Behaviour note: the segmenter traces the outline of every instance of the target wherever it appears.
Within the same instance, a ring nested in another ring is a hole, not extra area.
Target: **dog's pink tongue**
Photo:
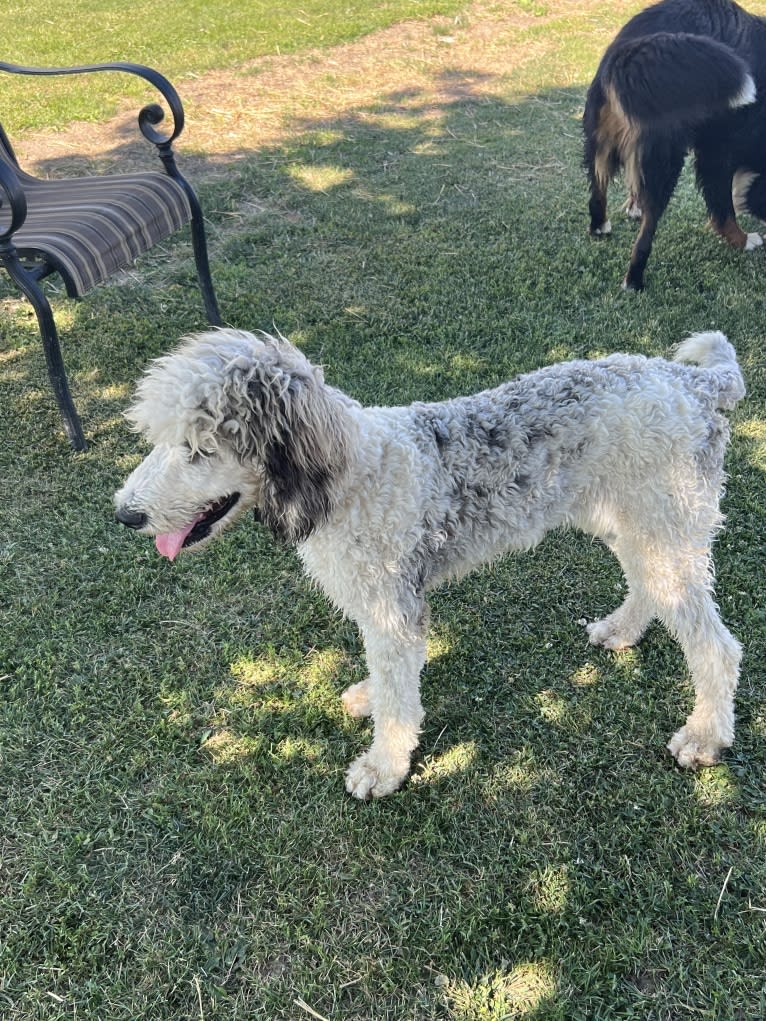
[[[196,523],[196,520],[176,532],[157,535],[155,539],[156,548],[161,555],[166,557],[172,561],[177,555],[181,549],[186,538]]]

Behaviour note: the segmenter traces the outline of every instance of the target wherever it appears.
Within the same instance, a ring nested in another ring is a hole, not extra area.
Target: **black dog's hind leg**
[[[727,149],[726,142],[719,137],[717,139],[704,137],[697,140],[695,165],[697,181],[707,207],[713,229],[733,247],[740,250],[748,251],[761,245],[763,241],[760,235],[743,231],[737,222],[732,195],[733,169],[728,160],[722,158],[721,153]]]
[[[745,171],[734,176],[735,191],[739,191],[740,204],[734,204],[740,212],[744,211],[761,220],[766,222],[766,174],[762,171]]]
[[[620,168],[619,154],[613,140],[601,124],[601,120],[605,110],[605,97],[597,80],[589,91],[583,116],[584,144],[584,163],[590,187],[589,213],[590,217],[589,232],[591,236],[603,236],[611,233],[611,225],[607,216],[607,193],[609,184]]]
[[[586,167],[590,184],[589,212],[590,217],[589,234],[595,237],[604,236],[611,233],[611,225],[607,215],[607,193],[610,176],[598,171],[596,165],[595,142],[592,147],[595,152],[590,153],[591,145],[586,145]]]
[[[641,208],[641,221],[639,233],[633,246],[628,270],[623,283],[625,290],[643,290],[645,267],[652,249],[654,234],[676,186],[683,166],[685,155],[684,148],[672,139],[662,138],[644,139],[636,158],[636,180],[631,181],[631,192]]]

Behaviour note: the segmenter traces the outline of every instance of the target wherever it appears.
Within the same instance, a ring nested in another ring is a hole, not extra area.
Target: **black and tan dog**
[[[588,92],[583,119],[586,167],[590,183],[590,234],[597,236],[611,233],[607,210],[607,188],[614,175],[623,170],[630,193],[627,212],[641,222],[623,287],[640,291],[657,224],[675,189],[688,150],[694,152],[697,181],[716,231],[737,249],[750,250],[763,243],[759,233],[745,233],[737,223],[735,209],[766,220],[766,18],[755,17],[730,0],[665,0],[637,14],[625,25],[607,49]]]

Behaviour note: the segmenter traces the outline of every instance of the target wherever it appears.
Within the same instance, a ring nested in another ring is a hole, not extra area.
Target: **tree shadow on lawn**
[[[620,349],[659,353],[694,328],[709,328],[723,261],[736,274],[755,265],[709,238],[689,180],[663,223],[656,258],[658,282],[650,301],[620,293],[619,283],[636,227],[618,220],[615,237],[602,244],[586,237],[586,185],[582,170],[579,116],[584,93],[578,88],[552,89],[511,102],[488,91],[492,75],[444,72],[427,92],[404,88],[335,118],[294,118],[289,142],[256,150],[219,153],[213,159],[178,157],[200,191],[210,224],[214,274],[225,319],[241,329],[279,329],[328,366],[334,381],[365,401],[384,403],[438,398],[495,383],[547,361]],[[84,416],[113,428],[128,391],[150,357],[166,351],[185,330],[205,328],[187,234],[179,234],[146,258],[116,286],[100,289],[79,304],[64,303],[63,344]],[[110,153],[74,162],[79,173],[136,164],[138,149],[126,125]],[[715,311],[716,328],[736,320],[739,297],[727,294],[727,312]],[[39,161],[40,170],[53,176],[73,166],[71,156]],[[677,267],[662,263],[662,237],[672,238]],[[692,203],[697,215],[678,232],[678,212]],[[104,358],[104,319],[118,333]],[[685,276],[691,261],[698,267],[690,292]],[[24,376],[27,363],[14,358],[15,371]],[[612,208],[619,206],[621,190],[615,189]]]
[[[420,1008],[423,1017],[592,1017],[600,1007],[673,1014],[683,1001],[702,1011],[710,977],[731,971],[733,947],[742,947],[742,969],[729,981],[734,1001],[757,1002],[756,949],[762,939],[758,882],[763,861],[762,696],[753,685],[734,751],[724,765],[695,776],[679,773],[662,747],[689,708],[681,654],[657,627],[638,651],[615,657],[589,648],[577,620],[610,611],[619,600],[617,567],[583,536],[555,534],[535,553],[515,557],[437,593],[424,695],[429,713],[413,778],[400,794],[383,803],[356,806],[342,792],[342,770],[366,743],[367,727],[343,718],[336,696],[364,671],[357,635],[299,580],[297,563],[243,523],[202,558],[171,569],[136,551],[136,537],[110,532],[111,491],[139,453],[119,418],[135,377],[181,333],[204,326],[187,240],[179,236],[124,280],[73,306],[61,333],[80,408],[94,442],[89,453],[71,459],[62,446],[33,322],[13,309],[3,457],[18,484],[43,487],[64,511],[61,539],[72,546],[73,592],[80,593],[94,533],[113,548],[114,590],[79,610],[102,622],[77,653],[93,664],[109,650],[108,619],[129,601],[135,626],[120,637],[125,659],[120,679],[98,675],[108,691],[83,696],[116,725],[123,685],[147,705],[124,729],[125,754],[154,713],[160,713],[141,790],[124,789],[138,828],[160,840],[174,882],[157,893],[157,907],[192,963],[182,1009],[197,1010],[192,970],[217,1010],[245,1003],[288,1018],[296,991],[326,1013],[397,1018]],[[548,361],[620,349],[659,353],[690,330],[747,323],[753,265],[707,238],[688,180],[663,223],[648,296],[625,296],[618,288],[634,229],[624,225],[606,245],[588,240],[577,118],[583,90],[557,89],[511,103],[478,89],[478,77],[444,78],[440,106],[406,88],[337,118],[294,123],[294,141],[256,151],[231,153],[227,178],[210,181],[201,162],[200,191],[211,225],[213,268],[224,316],[239,328],[279,328],[325,365],[328,379],[367,403],[402,403],[480,389]],[[751,589],[754,573],[730,554],[718,575]],[[728,501],[744,508],[761,476],[731,480]],[[103,522],[84,533],[77,512],[84,485],[88,506],[102,506]],[[707,943],[718,935],[704,963],[679,960],[674,949]],[[321,874],[316,905],[305,888],[307,859]],[[28,527],[44,529],[45,501],[29,506]],[[58,623],[42,607],[36,623],[56,637]],[[317,976],[311,988],[295,989],[292,972]],[[724,907],[714,918],[718,894],[731,866]],[[753,679],[761,669],[749,653],[745,669]],[[53,570],[40,551],[40,574]]]

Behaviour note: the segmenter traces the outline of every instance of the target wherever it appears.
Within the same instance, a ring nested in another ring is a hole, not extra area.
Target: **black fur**
[[[333,486],[345,471],[347,454],[343,433],[333,407],[311,373],[293,369],[292,375],[278,365],[271,365],[268,372],[248,378],[246,389],[247,398],[244,415],[249,424],[248,436],[240,439],[238,453],[245,460],[255,459],[262,465],[264,476],[261,505],[258,509],[260,519],[282,542],[293,543],[302,542],[327,520],[333,508]]]
[[[279,538],[287,542],[296,543],[306,539],[327,520],[332,507],[331,494],[331,476],[321,465],[303,465],[297,458],[289,437],[282,441],[274,441],[267,446],[264,458],[266,481],[263,504],[260,509],[261,520]]]
[[[584,160],[590,183],[590,233],[596,235],[607,233],[606,193],[610,181],[621,169],[626,172],[632,200],[641,208],[641,225],[624,282],[625,288],[640,290],[658,222],[676,186],[687,151],[693,151],[698,185],[706,203],[714,229],[735,247],[744,248],[748,239],[737,223],[732,196],[732,179],[738,171],[756,174],[741,200],[744,210],[762,218],[766,215],[766,182],[757,175],[766,173],[766,19],[750,14],[731,0],[665,0],[637,14],[623,27],[605,53],[588,93],[583,120],[585,140]],[[748,74],[755,84],[756,102],[732,107],[748,85]]]

